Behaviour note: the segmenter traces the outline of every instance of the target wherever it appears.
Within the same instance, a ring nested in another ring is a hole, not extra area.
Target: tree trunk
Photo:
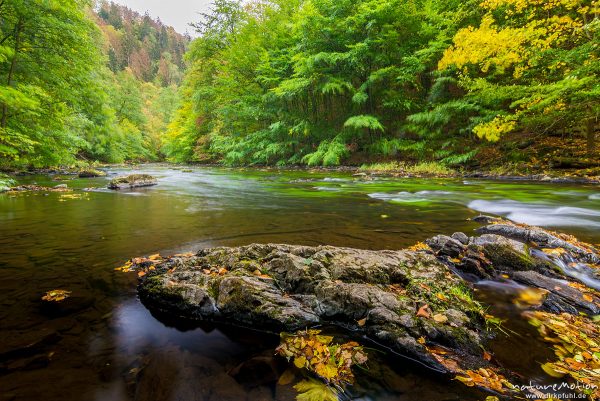
[[[18,55],[19,50],[21,43],[21,32],[23,28],[23,22],[20,17],[15,28],[15,37],[14,54],[12,58],[7,78],[7,86],[11,86],[16,66]],[[2,106],[2,116],[0,124],[0,128],[6,128],[8,120],[8,106],[5,102]]]
[[[596,149],[596,142],[595,121],[594,117],[587,120],[586,126],[587,148],[588,157],[593,157],[595,153]]]

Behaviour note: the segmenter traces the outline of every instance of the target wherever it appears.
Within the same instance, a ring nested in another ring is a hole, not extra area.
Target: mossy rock
[[[81,170],[78,174],[79,178],[90,178],[103,177],[107,175],[107,173],[103,171],[95,169],[88,169],[84,170]]]
[[[363,335],[436,368],[441,369],[418,340],[422,337],[427,340],[452,345],[457,351],[478,355],[480,342],[487,334],[482,320],[471,316],[482,316],[483,307],[474,302],[470,303],[452,295],[463,281],[432,254],[418,251],[375,251],[330,247],[313,247],[256,244],[244,247],[204,249],[191,257],[173,257],[156,264],[155,269],[143,276],[139,291],[140,298],[145,305],[159,316],[175,317],[182,326],[194,321],[205,321],[242,326],[269,332],[291,331],[323,325],[336,325],[350,329],[358,335]],[[418,315],[418,310],[425,303],[429,303],[430,315]],[[437,292],[447,295],[445,302],[433,303]],[[432,319],[435,314],[446,315],[447,319],[438,321]],[[472,313],[474,308],[479,308],[479,313]]]
[[[141,187],[145,187],[157,185],[157,179],[152,176],[144,174],[134,174],[129,176],[119,177],[114,179],[109,182],[108,188],[115,190],[136,188]]]

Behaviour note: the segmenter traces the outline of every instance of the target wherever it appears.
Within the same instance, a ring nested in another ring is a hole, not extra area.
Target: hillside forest
[[[189,27],[197,38],[181,35],[159,21],[106,1],[95,3],[85,0],[0,0],[0,160],[3,166],[28,165],[39,167],[97,161],[108,163],[168,160],[174,162],[208,162],[229,165],[290,165],[331,166],[385,161],[432,162],[455,168],[498,164],[541,166],[577,162],[598,167],[597,139],[600,113],[599,56],[600,2],[596,0],[329,0],[215,0],[210,10]]]

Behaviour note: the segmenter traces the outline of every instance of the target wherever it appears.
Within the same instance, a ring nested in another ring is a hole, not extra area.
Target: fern
[[[383,125],[379,121],[376,117],[369,115],[360,115],[354,116],[349,118],[344,124],[344,128],[364,129],[368,129],[376,131],[381,131],[382,133],[385,129]]]
[[[442,164],[449,165],[459,165],[467,163],[469,161],[475,157],[478,152],[478,150],[476,149],[466,153],[453,155],[446,157],[440,161]]]
[[[307,164],[309,166],[317,166],[321,165],[326,166],[336,166],[340,164],[342,160],[349,155],[349,152],[339,136],[330,141],[326,140],[321,142],[316,152],[308,154],[302,158],[302,162]]]
[[[347,92],[353,92],[354,88],[351,83],[337,78],[332,77],[322,86],[321,91],[324,94],[343,94]]]

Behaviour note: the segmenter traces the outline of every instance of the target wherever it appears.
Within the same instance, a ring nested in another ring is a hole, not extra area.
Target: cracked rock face
[[[481,339],[483,321],[478,304],[471,300],[459,299],[452,295],[458,287],[464,291],[461,279],[450,272],[449,268],[430,254],[418,251],[373,251],[331,247],[310,247],[268,244],[233,248],[204,249],[193,257],[176,257],[163,261],[140,284],[139,293],[142,301],[150,310],[187,320],[208,321],[251,327],[275,332],[296,330],[321,325],[337,325],[366,336],[384,346],[444,371],[417,340],[422,337],[466,354],[475,354]],[[438,315],[446,318],[432,319]]]

